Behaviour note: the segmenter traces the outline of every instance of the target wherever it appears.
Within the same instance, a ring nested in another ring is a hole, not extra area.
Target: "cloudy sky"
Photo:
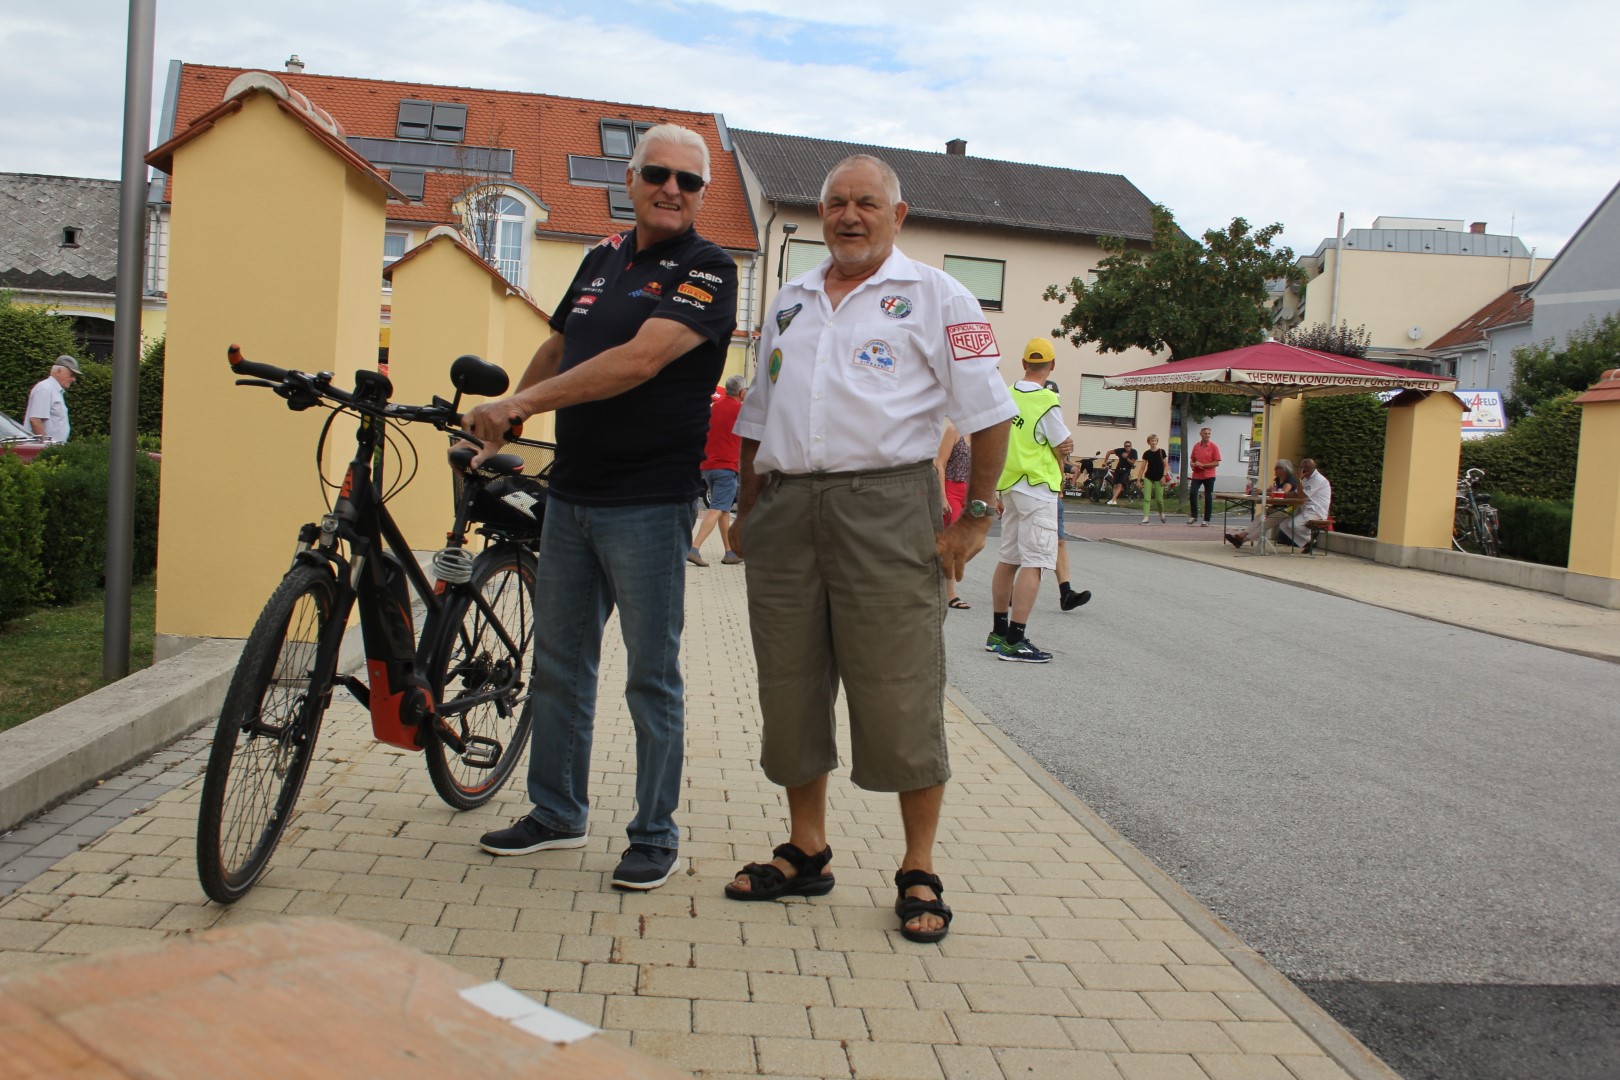
[[[1256,225],[1280,221],[1295,253],[1310,253],[1345,211],[1347,227],[1368,226],[1378,214],[1487,221],[1491,232],[1515,231],[1544,258],[1555,253],[1620,177],[1620,66],[1613,61],[1620,16],[1613,2],[1363,2],[1359,0],[1253,5],[1194,0],[1028,2],[967,0],[602,0],[577,6],[538,0],[157,0],[154,112],[170,60],[276,69],[294,52],[316,73],[524,90],[722,113],[732,126],[932,150],[959,136],[975,155],[1122,174],[1195,233],[1241,215]],[[119,176],[127,5],[121,0],[48,0],[0,9],[0,171]]]

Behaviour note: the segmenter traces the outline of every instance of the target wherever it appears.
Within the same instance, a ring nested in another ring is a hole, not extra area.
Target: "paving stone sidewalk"
[[[619,893],[607,886],[632,812],[633,732],[622,698],[623,655],[609,628],[592,777],[593,819],[587,848],[497,859],[477,850],[477,835],[528,810],[519,781],[484,811],[456,814],[436,798],[419,757],[374,743],[361,708],[336,698],[294,820],[261,884],[229,910],[206,901],[194,875],[195,818],[203,757],[196,742],[176,749],[2,838],[21,884],[0,902],[0,974],[201,929],[282,916],[333,915],[381,932],[484,978],[497,978],[653,1057],[711,1080],[748,1077],[943,1080],[1311,1080],[1392,1075],[1232,939],[1184,896],[1012,748],[952,704],[949,714],[953,765],[937,864],[957,920],[941,945],[907,943],[897,932],[892,878],[904,841],[894,796],[860,791],[836,774],[828,813],[838,887],[824,899],[748,904],[726,901],[720,890],[741,863],[762,858],[785,836],[785,802],[756,769],[759,721],[740,567],[691,569],[685,656],[688,697],[684,872],[651,894]],[[106,829],[114,801],[154,799],[145,810]]]

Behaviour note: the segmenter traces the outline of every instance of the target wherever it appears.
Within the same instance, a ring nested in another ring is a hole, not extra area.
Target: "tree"
[[[1370,345],[1370,334],[1363,325],[1352,331],[1345,320],[1336,328],[1326,323],[1317,323],[1306,326],[1297,326],[1287,331],[1280,340],[1289,345],[1356,358],[1364,358]]]
[[[1105,353],[1141,348],[1155,354],[1168,350],[1169,362],[1259,343],[1271,326],[1268,283],[1278,280],[1302,282],[1291,248],[1271,246],[1284,227],[1278,222],[1252,232],[1246,219],[1236,216],[1224,230],[1208,230],[1200,242],[1179,229],[1170,210],[1160,203],[1153,208],[1153,240],[1146,249],[1120,238],[1099,238],[1099,245],[1110,254],[1099,263],[1094,283],[1075,277],[1067,287],[1048,286],[1044,298],[1061,303],[1073,302],[1055,332],[1077,345],[1094,342]],[[1194,417],[1246,411],[1249,401],[1236,395],[1177,395],[1184,424]]]
[[[1589,319],[1571,335],[1560,351],[1550,339],[1538,345],[1522,346],[1513,350],[1515,366],[1504,408],[1509,419],[1516,421],[1528,415],[1544,403],[1571,391],[1584,391],[1592,386],[1606,370],[1620,366],[1620,315],[1610,313],[1601,320]]]

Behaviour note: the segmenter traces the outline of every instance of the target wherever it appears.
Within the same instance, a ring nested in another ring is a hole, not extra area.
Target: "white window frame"
[[[383,266],[385,270],[405,255],[410,247],[410,233],[403,230],[386,230],[385,235],[385,241],[383,259]],[[389,255],[389,242],[396,239],[399,241],[400,250],[397,254]],[[383,280],[383,292],[392,292],[392,282],[386,276]]]

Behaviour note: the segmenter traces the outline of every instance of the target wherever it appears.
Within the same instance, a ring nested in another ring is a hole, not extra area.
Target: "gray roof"
[[[1364,250],[1527,259],[1530,251],[1517,236],[1444,230],[1384,229],[1366,229],[1358,228],[1345,231],[1345,246],[1347,250]],[[1320,258],[1326,250],[1337,247],[1336,237],[1323,238],[1313,257]]]
[[[120,185],[119,181],[0,172],[0,286],[25,290],[112,293],[116,275]],[[63,246],[63,229],[71,226],[80,230],[79,247]]]
[[[825,174],[839,160],[853,154],[869,154],[885,160],[897,173],[910,216],[923,219],[1082,236],[1113,236],[1136,240],[1151,240],[1153,203],[1123,176],[933,152],[925,152],[731,128],[734,143],[758,179],[767,200],[784,205],[815,206]]]

